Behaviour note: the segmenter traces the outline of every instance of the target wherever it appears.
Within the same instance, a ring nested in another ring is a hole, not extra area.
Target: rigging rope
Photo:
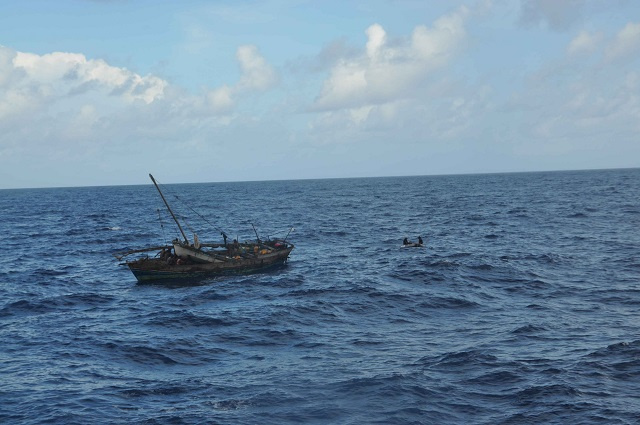
[[[164,190],[168,192],[177,200],[181,202],[192,212],[209,225],[215,229],[223,235],[226,235],[226,232],[225,232],[217,226],[209,221],[202,215],[198,212],[186,201],[182,199],[176,194],[172,191],[168,189],[156,179],[156,181]],[[182,220],[190,231],[195,234],[195,232],[190,226],[186,220],[184,215],[180,214]]]
[[[181,202],[185,206],[193,213],[210,226],[220,232],[225,240],[225,243],[228,237],[227,233],[219,227],[212,223],[205,217],[197,211],[186,201],[181,198],[175,193],[171,190],[167,188],[156,179],[156,183],[162,187],[164,191],[169,193],[177,200]],[[180,218],[182,221],[192,234],[196,234],[195,230],[191,227],[183,214],[179,214]],[[288,231],[286,238],[292,232],[293,228],[281,231],[277,231],[271,234],[276,237],[276,239],[278,235],[283,235]],[[271,235],[267,234],[267,239],[271,239]],[[235,237],[238,239],[238,236]]]
[[[176,194],[172,193],[173,196],[178,200],[184,203],[189,210],[190,210],[200,218],[208,224],[214,228],[221,233],[225,233],[224,231],[212,223],[199,213],[185,201],[178,197]]]
[[[163,243],[166,242],[167,239],[166,238],[164,226],[164,223],[163,223],[159,207],[157,210],[159,223],[162,230]]]

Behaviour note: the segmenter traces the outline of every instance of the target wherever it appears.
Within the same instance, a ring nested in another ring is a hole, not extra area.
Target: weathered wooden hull
[[[151,258],[144,258],[127,262],[126,264],[139,282],[149,282],[159,280],[194,280],[217,276],[244,274],[249,274],[271,269],[285,264],[293,247],[292,245],[285,249],[281,249],[265,255],[260,255],[250,258],[242,258],[237,260],[221,262],[178,264],[169,264],[163,260]]]
[[[292,228],[283,240],[273,240],[261,241],[256,231],[257,240],[252,243],[238,243],[235,239],[233,244],[227,245],[227,236],[223,231],[224,244],[201,244],[195,234],[191,244],[179,221],[172,210],[153,176],[148,174],[183,237],[182,241],[177,239],[173,241],[172,246],[164,246],[133,250],[121,253],[112,254],[120,261],[129,255],[147,253],[155,251],[155,257],[149,258],[148,253],[145,257],[125,262],[139,282],[162,280],[202,279],[210,276],[253,273],[282,265],[286,262],[288,257],[294,246],[285,242]]]

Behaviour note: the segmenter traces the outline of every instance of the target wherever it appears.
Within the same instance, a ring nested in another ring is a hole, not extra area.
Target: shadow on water
[[[208,277],[195,277],[169,278],[150,280],[135,283],[139,286],[150,287],[158,287],[172,289],[205,286],[211,286],[221,284],[232,284],[240,277],[252,277],[255,281],[266,278],[272,278],[281,275],[286,272],[289,267],[288,263],[270,267],[257,273],[237,273]]]

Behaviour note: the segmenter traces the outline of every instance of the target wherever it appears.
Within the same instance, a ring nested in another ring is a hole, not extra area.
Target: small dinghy
[[[406,238],[404,238],[401,248],[423,248],[424,246],[422,238],[419,235],[418,240],[418,242],[414,242],[410,241]]]

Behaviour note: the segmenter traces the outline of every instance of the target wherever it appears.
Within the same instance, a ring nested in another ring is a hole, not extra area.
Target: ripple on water
[[[163,207],[153,186],[0,191],[0,227],[5,243],[4,261],[0,263],[0,356],[3,360],[0,417],[1,423],[121,423],[434,423],[463,424],[580,423],[629,424],[637,422],[640,345],[636,337],[639,312],[638,270],[640,169],[581,172],[167,185],[167,192],[179,215],[191,215],[172,194],[191,200],[212,223],[241,240],[255,237],[251,222],[263,236],[295,227],[289,238],[296,246],[286,267],[269,273],[211,279],[185,284],[136,285],[132,274],[110,255],[115,252],[163,244],[175,236],[167,216],[159,226],[157,209]],[[427,243],[424,249],[401,249],[402,238],[421,235]],[[199,231],[200,240],[219,237],[218,228]]]

